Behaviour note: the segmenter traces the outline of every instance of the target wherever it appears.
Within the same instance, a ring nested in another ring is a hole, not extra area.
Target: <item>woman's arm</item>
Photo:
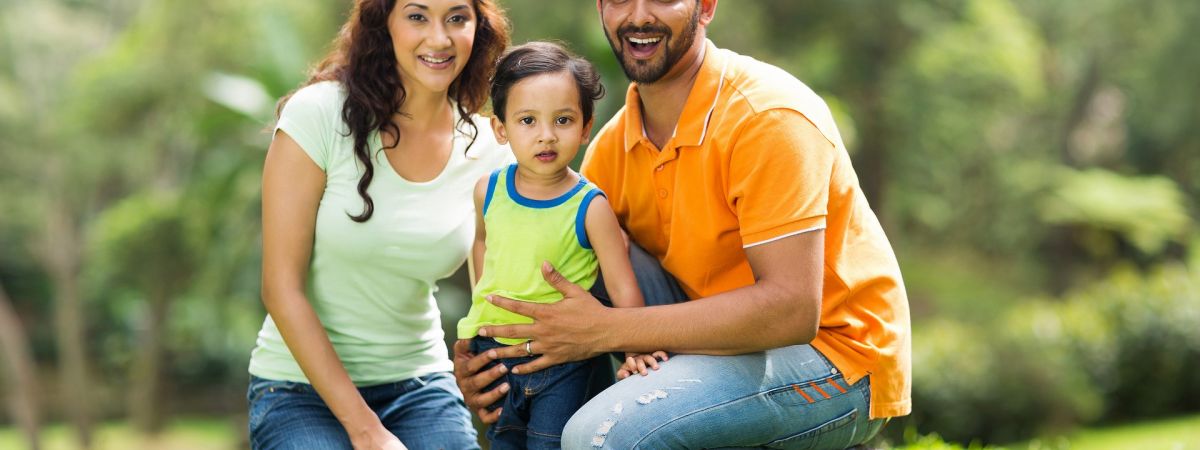
[[[644,306],[644,301],[629,259],[626,238],[606,198],[598,194],[591,202],[586,212],[585,227],[588,238],[599,263],[605,287],[610,296],[614,306],[621,308],[638,307]]]
[[[263,234],[263,257],[262,292],[263,302],[292,354],[307,378],[347,431],[356,448],[404,447],[382,424],[360,395],[343,366],[305,293],[306,280],[312,251],[317,210],[326,182],[325,174],[284,131],[278,131],[269,149],[264,166],[262,208]]]

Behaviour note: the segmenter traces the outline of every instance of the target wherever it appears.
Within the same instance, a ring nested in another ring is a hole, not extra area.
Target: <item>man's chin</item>
[[[629,61],[627,60],[622,62],[622,68],[629,79],[634,82],[642,84],[647,84],[657,82],[665,75],[665,71],[661,62],[643,61]]]

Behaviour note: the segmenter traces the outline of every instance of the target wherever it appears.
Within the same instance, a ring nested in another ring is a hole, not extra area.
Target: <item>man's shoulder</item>
[[[828,104],[814,91],[799,79],[783,69],[771,64],[726,50],[728,57],[728,65],[724,79],[730,86],[728,100],[734,104],[740,104],[742,108],[729,108],[729,111],[742,111],[734,116],[727,116],[722,122],[728,126],[738,127],[754,119],[764,112],[778,110],[788,110],[797,112],[813,125],[831,142],[839,147],[843,146],[841,137]]]
[[[729,55],[729,62],[726,74],[726,79],[733,89],[737,100],[744,101],[754,113],[779,108],[793,109],[802,112],[813,107],[827,108],[824,102],[811,88],[789,72],[777,66],[727,50],[723,50]]]

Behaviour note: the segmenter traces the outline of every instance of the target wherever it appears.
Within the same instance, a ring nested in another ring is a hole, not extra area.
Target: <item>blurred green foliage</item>
[[[969,323],[943,318],[926,321],[914,334],[914,383],[915,413],[907,421],[919,430],[935,431],[950,440],[964,442],[974,439],[1002,443],[1049,433],[1061,433],[1075,426],[1197,411],[1200,407],[1200,388],[1195,377],[1200,367],[1200,271],[1172,264],[1145,276],[1130,272],[1120,272],[1105,280],[1073,291],[1063,298],[1022,304],[987,323]]]
[[[914,314],[915,430],[961,441],[1003,442],[1071,426],[1200,410],[1196,327],[1200,241],[1196,220],[1200,185],[1200,82],[1200,46],[1190,29],[1200,21],[1200,2],[1188,0],[915,0],[899,2],[758,0],[722,2],[708,36],[718,45],[781,66],[826,97],[844,134],[863,188],[898,251]],[[347,13],[348,2],[129,0],[9,0],[0,4],[0,212],[0,279],[25,324],[38,366],[48,375],[62,369],[66,338],[52,325],[67,293],[78,292],[88,367],[95,369],[88,400],[104,418],[129,414],[128,395],[157,294],[163,301],[161,372],[163,412],[243,414],[246,361],[265,312],[259,301],[259,176],[276,99],[297,87],[327,49]],[[622,105],[626,82],[607,45],[592,2],[501,0],[514,24],[514,42],[557,38],[598,64],[609,92],[596,111],[602,121]],[[468,289],[462,273],[446,281],[438,296],[448,328],[464,312]],[[66,402],[51,393],[43,403],[52,418],[67,416]],[[62,382],[47,376],[45,392],[61,392]]]

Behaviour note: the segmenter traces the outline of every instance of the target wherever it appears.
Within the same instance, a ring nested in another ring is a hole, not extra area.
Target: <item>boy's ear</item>
[[[581,144],[586,145],[590,144],[591,130],[595,120],[593,117],[592,119],[587,122],[583,128],[582,133]]]
[[[490,122],[498,143],[502,145],[508,144],[508,140],[506,134],[506,130],[504,126],[502,121],[496,116],[492,116]]]

